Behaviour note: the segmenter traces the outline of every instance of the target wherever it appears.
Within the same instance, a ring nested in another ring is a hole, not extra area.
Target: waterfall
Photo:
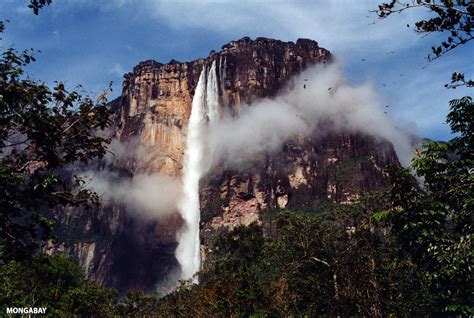
[[[208,125],[210,126],[214,124],[219,118],[219,102],[218,85],[216,65],[216,61],[214,61],[209,72],[207,79],[206,101],[207,105]],[[213,163],[214,157],[214,153],[213,149],[206,144],[205,150],[206,157],[203,163],[204,167],[203,168],[206,173],[211,167]],[[202,142],[206,143],[206,139]]]
[[[222,55],[219,60],[219,71],[220,83],[220,87],[222,95],[222,99],[223,105],[224,107],[228,105],[228,97],[225,88],[225,74],[224,74],[226,66],[226,57],[222,58]]]
[[[200,270],[200,241],[199,232],[200,214],[199,191],[199,181],[208,168],[205,164],[208,160],[204,160],[210,155],[206,148],[206,131],[208,123],[215,122],[219,116],[219,109],[216,68],[214,61],[206,78],[207,67],[204,67],[200,75],[193,100],[191,112],[188,127],[182,179],[183,183],[183,194],[182,198],[178,204],[178,208],[185,223],[184,229],[178,234],[178,246],[175,254],[177,259],[181,266],[181,279],[186,280],[192,278],[196,272]],[[197,283],[197,278],[194,278],[194,282]]]
[[[217,81],[216,66],[216,62],[214,61],[209,72],[207,82],[207,88],[206,93],[207,91],[206,99],[208,115],[209,123],[211,124],[217,120],[219,115],[219,101]]]
[[[181,266],[181,279],[189,279],[199,270],[200,266],[199,218],[200,220],[199,199],[199,183],[202,158],[202,143],[203,128],[205,124],[205,111],[206,79],[205,77],[206,69],[203,67],[195,92],[189,121],[183,171],[183,199],[177,204],[182,217],[185,222],[185,227],[179,235],[178,240],[178,246],[176,252],[176,257]]]

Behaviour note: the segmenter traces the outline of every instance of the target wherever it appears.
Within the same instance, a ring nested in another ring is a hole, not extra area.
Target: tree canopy
[[[106,152],[107,138],[100,136],[98,132],[105,129],[110,123],[110,114],[103,94],[96,102],[89,97],[83,97],[78,91],[68,91],[63,83],[58,82],[51,90],[46,83],[36,81],[24,75],[25,69],[35,58],[30,50],[19,53],[10,47],[1,52],[0,61],[0,204],[2,211],[0,218],[0,254],[2,258],[10,259],[30,255],[37,246],[37,239],[43,238],[52,223],[48,217],[54,210],[67,205],[76,205],[96,200],[96,196],[91,190],[84,187],[81,179],[71,174],[68,168],[77,163],[86,163],[92,159],[102,157]]]
[[[145,315],[210,317],[243,316],[261,317],[272,316],[433,316],[447,313],[464,316],[474,315],[472,271],[474,265],[473,238],[474,184],[474,106],[471,96],[451,101],[447,121],[455,137],[447,142],[428,142],[413,160],[412,171],[395,166],[389,169],[391,182],[385,192],[366,194],[353,205],[324,204],[308,209],[269,211],[262,216],[262,223],[239,227],[215,236],[197,286],[184,281],[175,291],[161,298],[138,291],[129,291],[117,305],[117,292],[89,281],[76,263],[64,255],[48,256],[40,252],[40,247],[51,235],[52,215],[63,208],[97,203],[97,197],[72,171],[72,167],[104,156],[109,140],[102,134],[111,122],[105,92],[96,99],[82,95],[80,87],[70,91],[61,81],[51,87],[26,75],[25,69],[36,59],[32,50],[20,52],[8,47],[1,52],[0,63],[0,307],[4,312],[6,306],[48,306],[50,316],[82,316]],[[472,16],[474,9],[473,1],[419,0],[409,3],[393,0],[379,6],[377,13],[381,19],[412,8],[426,8],[435,16],[416,22],[415,29],[419,33],[447,32],[446,40],[433,47],[429,59],[433,60],[472,40]],[[450,87],[459,85],[474,86],[462,73],[454,73]],[[30,0],[29,7],[37,14],[52,0]],[[0,35],[5,25],[0,21]]]
[[[427,57],[429,61],[436,59],[462,45],[466,44],[474,39],[474,2],[469,0],[418,0],[408,1],[392,0],[389,2],[385,2],[379,5],[375,11],[380,19],[384,19],[396,13],[401,13],[407,10],[418,9],[424,9],[431,14],[428,18],[421,19],[415,23],[414,30],[418,33],[422,34],[441,33],[446,35],[445,39],[439,43],[432,46],[431,52]],[[466,79],[464,73],[454,72],[452,74],[451,83],[444,85],[449,88],[455,88],[462,85],[470,87],[474,87],[474,81],[471,79]]]
[[[105,155],[109,140],[103,133],[110,123],[110,113],[104,93],[95,100],[81,94],[81,86],[69,91],[63,83],[57,81],[52,89],[45,82],[37,81],[26,75],[26,69],[35,59],[35,52],[28,50],[19,52],[12,48],[2,49],[0,60],[0,308],[3,315],[7,307],[24,307],[39,306],[48,307],[47,316],[79,315],[84,316],[108,316],[113,312],[117,294],[115,290],[101,287],[87,280],[76,262],[65,256],[49,256],[41,253],[41,248],[52,235],[53,214],[64,208],[97,203],[97,195],[85,186],[83,180],[71,173],[74,165],[87,163]],[[32,1],[30,6],[36,14],[49,0]],[[5,30],[5,24],[0,21],[0,34]]]
[[[52,2],[52,0],[30,0],[30,5],[29,3],[28,8],[32,9],[34,14],[37,15],[38,15],[40,10],[46,6],[51,4]]]
[[[472,314],[474,309],[472,298],[474,282],[472,280],[472,268],[474,264],[473,239],[474,183],[473,173],[474,169],[474,150],[473,137],[474,105],[471,97],[466,97],[451,101],[451,110],[447,118],[453,132],[459,134],[447,143],[435,142],[427,142],[418,156],[414,158],[412,166],[417,176],[423,180],[421,184],[406,170],[397,169],[391,172],[392,184],[390,195],[393,207],[388,214],[393,233],[403,253],[407,253],[424,271],[430,288],[437,297],[440,310],[460,313],[465,315]]]

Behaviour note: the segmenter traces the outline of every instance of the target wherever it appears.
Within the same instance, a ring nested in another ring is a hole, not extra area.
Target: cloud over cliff
[[[371,83],[356,85],[346,80],[340,64],[336,62],[329,65],[319,65],[311,68],[292,78],[276,97],[258,100],[250,105],[235,106],[238,110],[238,116],[231,116],[228,107],[221,105],[221,118],[210,125],[201,139],[205,150],[203,164],[204,173],[212,170],[215,165],[223,163],[231,168],[251,165],[263,154],[281,151],[283,144],[299,134],[316,137],[339,132],[360,133],[370,135],[381,141],[388,140],[393,144],[402,165],[407,166],[411,160],[410,132],[400,128],[390,117],[383,99]],[[177,210],[177,204],[182,196],[182,180],[157,173],[139,172],[133,176],[121,175],[116,171],[93,169],[82,174],[90,179],[89,184],[104,200],[117,204],[123,204],[131,214],[147,218],[156,218]],[[115,154],[106,158],[107,166],[115,166],[122,161],[141,163],[151,152],[138,136],[125,142],[113,141],[110,149]]]
[[[390,118],[383,102],[383,98],[377,94],[373,86],[369,83],[358,85],[351,84],[344,77],[340,63],[334,63],[327,66],[317,66],[309,69],[294,78],[289,84],[276,98],[261,100],[250,105],[241,106],[238,118],[225,114],[221,121],[210,127],[209,132],[209,146],[213,151],[213,158],[214,163],[225,162],[230,165],[247,162],[256,156],[267,151],[278,151],[285,141],[299,133],[315,135],[316,136],[325,134],[329,131],[336,132],[342,131],[364,133],[380,139],[391,141],[402,164],[407,165],[411,157],[409,135],[397,126]]]
[[[88,186],[94,189],[95,192],[100,195],[103,200],[109,203],[120,204],[124,205],[130,214],[146,218],[156,219],[176,211],[176,203],[181,193],[181,186],[178,180],[169,176],[157,174],[137,174],[130,178],[121,177],[117,174],[109,171],[96,172],[88,171],[83,176],[90,181]]]
[[[182,194],[182,185],[179,179],[162,174],[144,171],[131,175],[121,170],[120,167],[130,165],[135,166],[139,164],[152,153],[151,146],[144,145],[141,141],[139,135],[126,141],[121,141],[114,137],[108,149],[109,151],[102,164],[97,164],[91,167],[83,168],[79,171],[78,175],[86,181],[86,186],[94,190],[100,197],[103,202],[115,205],[123,205],[128,214],[147,219],[156,219],[177,211],[177,204],[178,200]]]

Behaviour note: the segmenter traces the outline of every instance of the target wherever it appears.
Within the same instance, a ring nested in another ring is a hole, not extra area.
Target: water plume
[[[182,178],[183,186],[183,194],[181,199],[178,204],[178,208],[185,223],[184,227],[178,234],[178,246],[175,253],[177,259],[181,266],[181,279],[186,280],[193,278],[196,283],[198,278],[193,276],[200,270],[200,246],[199,227],[200,217],[199,184],[200,179],[209,167],[204,164],[205,160],[205,156],[211,154],[207,151],[206,140],[208,126],[219,118],[219,101],[216,71],[216,64],[214,60],[206,78],[207,69],[206,65],[201,72],[193,99],[191,113],[189,121],[184,159],[184,165]]]

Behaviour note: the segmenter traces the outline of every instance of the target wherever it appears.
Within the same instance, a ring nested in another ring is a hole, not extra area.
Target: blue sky
[[[428,12],[412,10],[380,22],[370,10],[375,9],[380,1],[373,0],[257,1],[238,0],[205,1],[183,0],[179,1],[139,0],[53,0],[53,4],[35,17],[27,7],[28,0],[0,0],[0,19],[10,19],[0,45],[5,48],[14,45],[17,49],[32,48],[42,51],[28,71],[34,78],[47,81],[64,80],[71,86],[79,83],[93,95],[105,89],[110,81],[114,82],[114,97],[120,94],[123,74],[130,71],[140,61],[148,59],[167,62],[173,58],[184,62],[206,56],[212,50],[219,50],[224,43],[246,36],[255,37],[262,36],[292,41],[302,37],[314,39],[323,47],[330,50],[343,64],[348,78],[355,83],[370,81],[390,107],[389,114],[399,125],[414,130],[423,137],[445,140],[450,138],[449,129],[444,123],[450,99],[473,93],[468,89],[447,90],[443,88],[453,71],[463,71],[471,78],[474,72],[472,60],[473,44],[468,44],[429,64],[424,58],[430,51],[430,47],[442,38],[438,35],[422,37],[406,26]]]

